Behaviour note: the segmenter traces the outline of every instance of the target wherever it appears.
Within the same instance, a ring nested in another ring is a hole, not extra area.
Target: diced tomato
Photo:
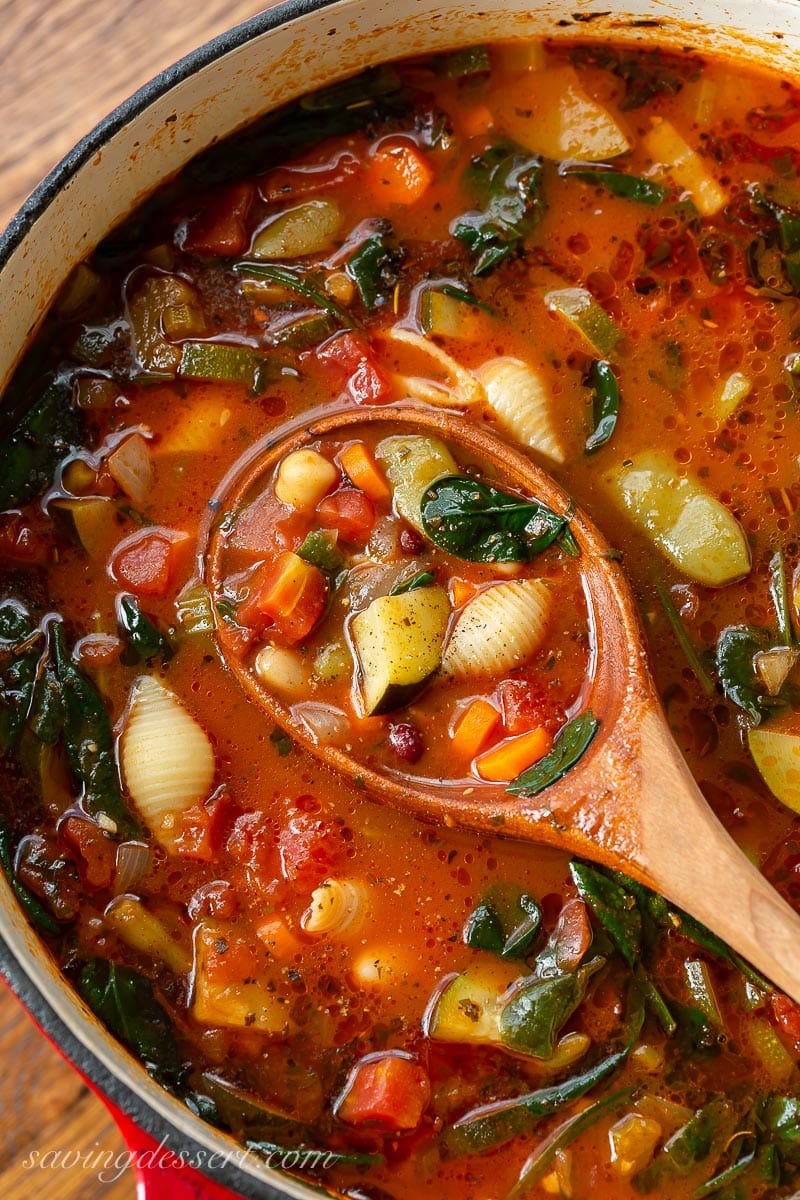
[[[236,807],[229,797],[223,795],[214,797],[202,804],[193,806],[182,812],[178,819],[178,831],[173,840],[173,851],[184,857],[206,862],[213,861],[224,842],[226,831],[236,811]]]
[[[356,488],[343,488],[321,500],[316,510],[321,524],[324,528],[337,530],[342,540],[355,545],[364,546],[368,540],[375,524],[375,511],[373,503],[365,493]]]
[[[111,560],[111,573],[115,580],[140,597],[164,597],[177,577],[180,570],[187,562],[191,552],[192,540],[188,534],[162,527],[137,532],[126,538],[116,547]]]
[[[516,678],[504,681],[499,685],[498,694],[502,705],[504,726],[509,734],[515,735],[543,725],[553,734],[564,724],[565,714],[563,707],[557,697],[544,687],[526,678]]]
[[[344,150],[331,157],[323,158],[317,153],[313,161],[298,161],[276,168],[259,180],[259,191],[262,198],[269,203],[300,198],[337,187],[356,174],[362,168],[359,159],[350,150]]]
[[[244,813],[235,820],[226,844],[227,852],[247,870],[249,881],[263,891],[273,882],[280,871],[280,862],[278,854],[275,824],[262,812],[253,811]]]
[[[342,853],[342,845],[337,826],[324,817],[306,813],[301,813],[292,817],[279,834],[278,845],[283,873],[286,880],[300,892],[310,892],[332,873]]]
[[[327,597],[327,586],[324,575],[318,568],[306,562],[293,552],[286,551],[270,564],[266,564],[255,573],[249,597],[239,608],[237,616],[240,623],[260,633],[273,626],[284,640],[291,644],[299,643],[310,633],[324,611]]]
[[[337,1107],[337,1118],[351,1125],[370,1125],[389,1130],[416,1130],[430,1101],[431,1089],[428,1074],[412,1056],[398,1052],[366,1056],[354,1069]]]
[[[50,543],[43,535],[32,527],[20,513],[11,511],[0,514],[0,560],[22,563],[43,565],[50,560]]]
[[[83,881],[91,888],[101,889],[109,887],[113,879],[116,862],[116,844],[94,821],[76,816],[69,816],[59,825],[59,836],[74,853]]]
[[[205,973],[209,983],[217,987],[223,987],[229,984],[241,983],[255,978],[259,970],[257,958],[254,952],[245,941],[227,933],[209,946],[205,963]]]
[[[393,392],[392,384],[381,368],[367,340],[360,334],[348,331],[337,334],[316,349],[316,358],[338,378],[347,377],[347,389],[352,399],[357,403],[380,404],[391,400]]]
[[[213,197],[197,215],[188,221],[182,249],[190,253],[223,257],[232,257],[244,253],[248,244],[246,221],[255,193],[253,183],[243,182],[235,184]]]
[[[774,992],[770,996],[770,1002],[774,1019],[781,1030],[793,1044],[795,1050],[800,1052],[800,1007],[782,993]]]

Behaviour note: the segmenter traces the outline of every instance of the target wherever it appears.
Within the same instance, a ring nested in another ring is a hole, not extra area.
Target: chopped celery
[[[171,343],[165,333],[163,318],[167,309],[187,306],[201,312],[199,298],[194,288],[180,276],[169,274],[150,275],[128,302],[128,313],[137,361],[145,373],[156,375],[174,375],[181,364],[181,346]]]
[[[190,637],[207,636],[213,633],[214,627],[214,622],[208,590],[204,584],[196,583],[183,590],[176,599],[176,616],[182,631],[185,635]]]

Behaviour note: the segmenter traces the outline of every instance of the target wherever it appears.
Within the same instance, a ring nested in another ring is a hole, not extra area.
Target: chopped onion
[[[117,846],[115,873],[113,883],[113,891],[115,895],[121,895],[129,891],[150,871],[152,864],[152,852],[146,843],[138,841],[124,841]]]
[[[107,461],[108,472],[134,505],[141,506],[146,502],[153,484],[154,475],[152,462],[147,443],[141,433],[135,433],[128,437],[112,452]]]
[[[318,742],[330,742],[345,737],[351,730],[349,718],[343,710],[319,703],[311,702],[304,702],[293,705],[290,711],[294,720],[302,723]]]

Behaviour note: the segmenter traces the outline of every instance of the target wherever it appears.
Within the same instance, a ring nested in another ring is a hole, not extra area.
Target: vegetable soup
[[[490,45],[384,66],[305,98],[197,158],[74,270],[4,398],[0,450],[0,859],[18,901],[83,999],[149,1072],[196,1114],[268,1158],[277,1148],[302,1149],[298,1174],[351,1200],[467,1200],[791,1197],[800,1185],[800,1010],[707,930],[629,878],[548,849],[420,822],[371,801],[360,778],[330,774],[293,737],[346,748],[359,763],[397,778],[535,796],[576,765],[598,727],[588,702],[595,650],[571,520],[497,477],[486,460],[414,426],[414,412],[449,411],[530,454],[604,531],[637,596],[655,677],[676,739],[715,814],[790,903],[800,908],[800,580],[799,569],[800,91],[792,81],[701,56],[560,41]],[[362,424],[275,448],[335,411],[362,411]],[[234,661],[289,714],[275,726],[227,664]],[[388,431],[378,418],[390,403],[409,417]],[[232,508],[224,500],[244,475],[250,487]],[[208,570],[209,539],[220,547],[217,573]]]

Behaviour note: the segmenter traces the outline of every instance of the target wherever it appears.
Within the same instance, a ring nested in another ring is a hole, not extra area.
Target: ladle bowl
[[[623,572],[602,535],[557,482],[530,459],[483,427],[447,411],[399,406],[342,410],[309,422],[268,446],[213,502],[228,511],[238,511],[269,480],[285,454],[331,434],[357,438],[366,428],[436,435],[487,467],[493,483],[521,492],[569,519],[577,543],[595,655],[586,704],[600,721],[598,731],[585,753],[565,775],[531,799],[512,796],[500,785],[421,781],[377,771],[339,747],[325,744],[236,655],[223,653],[238,682],[270,719],[328,767],[363,786],[372,797],[431,821],[549,845],[623,872],[660,893],[709,928],[795,1000],[800,1002],[800,918],[780,897],[730,837],[707,804],[672,737],[649,667],[646,646],[634,599]],[[205,572],[212,597],[220,592],[226,543],[221,525],[209,535]]]

